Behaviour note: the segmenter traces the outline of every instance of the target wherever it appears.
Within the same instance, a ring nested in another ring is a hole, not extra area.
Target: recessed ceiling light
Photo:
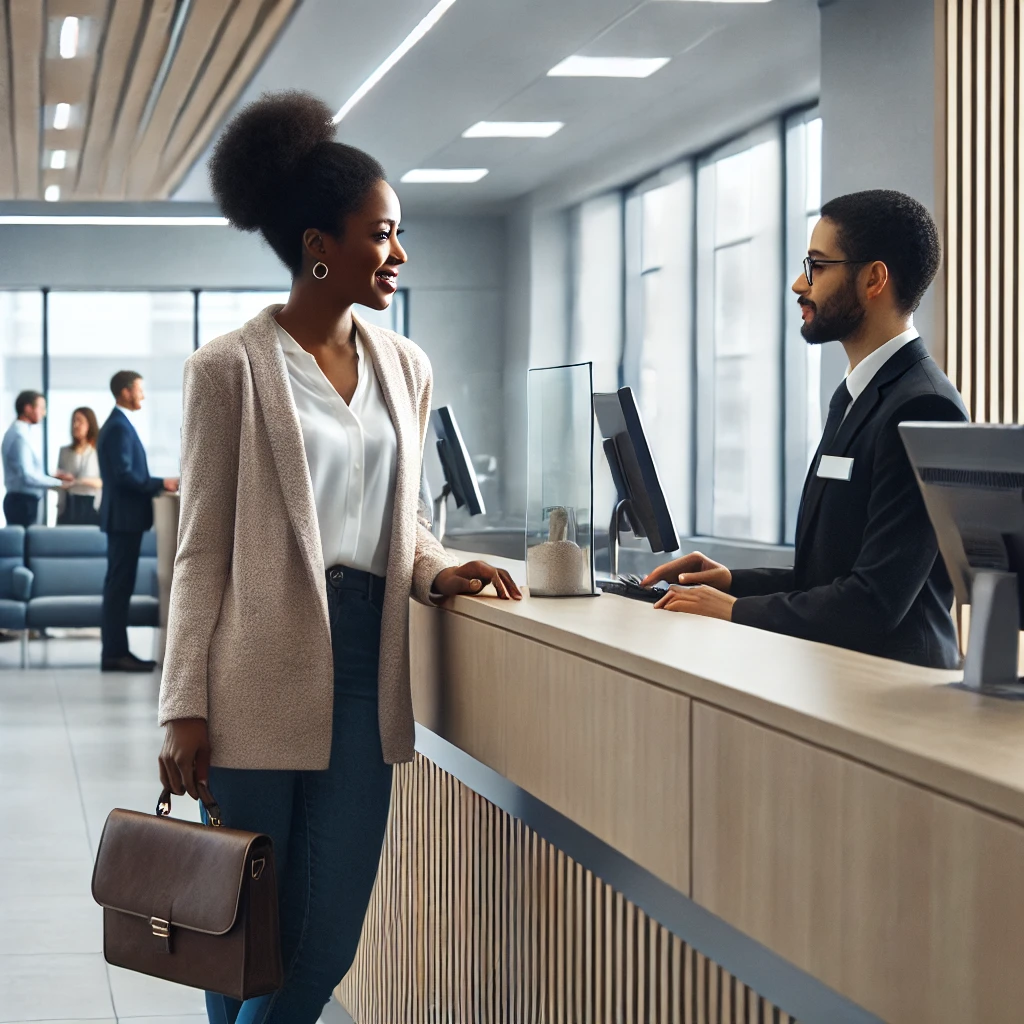
[[[50,168],[57,170],[64,169],[66,166],[66,162],[67,154],[66,150],[55,150],[51,153],[50,162]]]
[[[616,57],[593,57],[576,55],[567,58],[550,70],[547,76],[556,77],[600,77],[623,78],[647,78],[666,65],[671,59],[666,57],[644,58]]]
[[[62,24],[59,44],[60,56],[65,59],[73,58],[77,55],[79,39],[79,19],[75,17],[66,17]]]
[[[68,128],[70,121],[70,104],[66,103],[57,103],[55,110],[53,124],[53,128],[57,130],[63,130]]]
[[[50,202],[55,202],[59,201],[61,192],[59,185],[53,184],[45,188],[44,197],[45,201]]]
[[[480,121],[462,133],[464,138],[546,138],[550,137],[564,127],[564,123],[556,121],[545,122],[509,121],[502,122]]]
[[[228,222],[226,218],[207,216],[120,216],[87,215],[83,216],[39,215],[0,215],[0,225],[96,226],[227,226]]]
[[[396,48],[371,74],[343,105],[333,117],[333,123],[338,124],[370,90],[384,78],[387,73],[413,48],[454,4],[456,0],[440,0],[435,5]]]
[[[440,169],[422,168],[408,171],[400,180],[405,183],[474,183],[480,180],[488,174],[488,170],[479,168],[462,168]]]

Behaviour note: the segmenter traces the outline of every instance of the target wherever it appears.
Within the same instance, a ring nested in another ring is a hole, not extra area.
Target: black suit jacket
[[[817,451],[807,477],[799,510],[794,569],[734,570],[731,593],[739,598],[732,609],[735,622],[929,667],[957,668],[961,661],[951,611],[953,592],[918,486],[896,426],[903,421],[965,421],[968,417],[960,396],[919,339],[905,345],[885,363],[851,407],[827,452]],[[816,475],[822,453],[854,459],[850,481],[823,479]]]
[[[163,490],[163,479],[150,476],[145,450],[134,427],[119,407],[115,408],[100,431],[97,442],[97,451],[103,485],[100,514],[101,528],[104,532],[147,532],[153,525],[152,498]]]

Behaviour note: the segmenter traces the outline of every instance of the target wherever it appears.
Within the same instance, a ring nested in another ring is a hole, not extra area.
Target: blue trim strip
[[[804,1024],[880,1024],[884,1022],[700,906],[592,834],[436,734],[416,724],[416,751],[525,825],[616,889],[643,911],[759,994]]]

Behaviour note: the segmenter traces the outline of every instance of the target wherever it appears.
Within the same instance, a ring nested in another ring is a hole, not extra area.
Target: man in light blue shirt
[[[3,511],[7,524],[27,527],[38,522],[40,501],[48,489],[59,488],[74,480],[70,474],[59,470],[55,477],[47,474],[32,442],[32,432],[42,421],[46,414],[46,400],[37,391],[23,391],[16,399],[17,418],[7,431],[0,446],[6,492],[3,503]]]

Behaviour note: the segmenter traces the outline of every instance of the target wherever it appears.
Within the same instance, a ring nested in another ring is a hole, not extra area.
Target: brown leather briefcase
[[[211,797],[204,801],[211,827],[169,818],[170,794],[162,793],[156,816],[116,808],[109,814],[101,838],[92,881],[93,898],[103,907],[105,960],[113,965],[242,1000],[276,991],[283,984],[277,892],[272,841],[268,836],[221,827],[219,809]]]

